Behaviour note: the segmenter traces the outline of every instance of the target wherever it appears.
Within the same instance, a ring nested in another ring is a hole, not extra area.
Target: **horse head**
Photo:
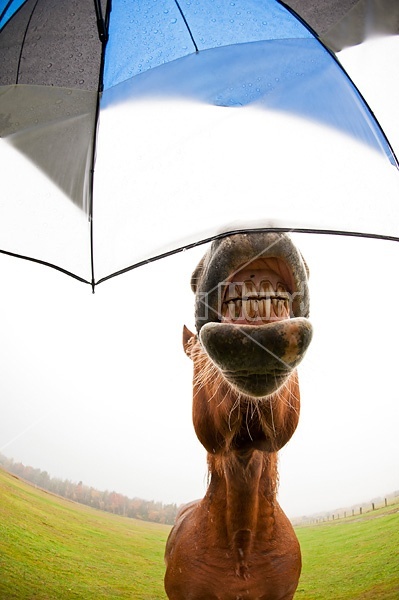
[[[300,253],[286,234],[269,232],[241,233],[214,241],[193,273],[191,285],[195,295],[195,318],[197,335],[184,328],[183,340],[186,353],[194,360],[194,424],[198,437],[208,451],[214,453],[224,442],[210,438],[212,429],[204,416],[204,407],[200,400],[206,388],[207,396],[219,397],[220,403],[226,395],[235,398],[236,407],[252,404],[252,412],[266,398],[275,416],[279,412],[281,404],[288,403],[287,396],[299,396],[296,368],[304,356],[312,337],[312,328],[308,319],[309,311],[308,269]],[[263,413],[260,424],[246,422],[247,435],[242,431],[234,436],[226,435],[236,446],[248,444],[263,450],[276,451],[288,440],[296,426],[297,419],[285,419],[285,429],[271,434]],[[196,414],[196,403],[201,414]],[[230,413],[229,420],[231,426],[232,417]]]

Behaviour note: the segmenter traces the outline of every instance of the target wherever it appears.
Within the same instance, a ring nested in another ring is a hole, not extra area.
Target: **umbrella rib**
[[[195,49],[195,52],[198,53],[199,51],[198,47],[196,43],[193,35],[189,25],[183,12],[178,1],[179,0],[175,0],[175,3],[178,9],[185,24],[193,44]]]
[[[91,282],[70,271],[52,263],[39,259],[16,253],[10,251],[2,250],[0,248],[0,253],[6,255],[25,260],[46,266],[58,271],[71,277],[83,283],[91,285]]]
[[[369,233],[338,230],[306,228],[272,227],[261,227],[259,228],[247,228],[237,229],[217,234],[203,239],[160,254],[150,258],[141,261],[110,274],[98,280],[95,284],[96,286],[110,279],[123,274],[140,267],[184,251],[192,249],[219,239],[238,234],[247,233],[269,232],[282,233],[298,233],[328,235],[334,235],[348,237],[357,237],[369,239],[378,239],[388,241],[399,242],[399,237],[380,234]]]
[[[108,40],[108,28],[106,23],[103,17],[102,11],[101,4],[99,0],[94,0],[95,9],[97,21],[97,25],[99,36],[100,41],[103,43]],[[106,13],[109,14],[108,7]]]
[[[98,83],[98,89],[94,121],[92,150],[90,176],[89,195],[89,210],[90,232],[90,256],[92,293],[94,294],[96,282],[95,283],[94,260],[94,215],[93,211],[94,197],[94,177],[96,153],[97,141],[97,133],[100,110],[100,97],[103,90],[103,81],[105,57],[105,52],[108,39],[108,33],[109,17],[111,9],[111,0],[107,0],[105,19],[103,17],[101,7],[99,0],[94,0],[99,38],[102,45],[101,59]]]
[[[17,70],[16,77],[16,83],[17,85],[19,81],[20,65],[21,67],[22,56],[24,49],[25,42],[29,27],[34,13],[38,4],[39,0],[36,0],[29,17],[24,33],[18,60]]]

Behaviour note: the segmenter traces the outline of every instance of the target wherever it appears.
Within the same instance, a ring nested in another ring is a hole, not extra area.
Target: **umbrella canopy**
[[[334,3],[295,0],[286,5],[275,0],[237,0],[233,2],[154,0],[135,2],[88,0],[64,3],[52,0],[0,1],[0,46],[3,58],[0,74],[0,132],[5,141],[1,148],[3,194],[0,204],[0,248],[3,252],[48,264],[92,285],[151,260],[231,232],[254,229],[274,229],[366,235],[398,239],[397,207],[399,188],[397,161],[389,139],[396,126],[378,96],[371,107],[355,83],[367,87],[368,77],[362,67],[362,53],[348,56],[350,78],[334,54],[353,44],[369,48],[369,37],[388,37],[396,43],[383,56],[397,61],[398,6],[394,0],[370,3],[344,0]],[[378,38],[372,50],[372,72],[380,75]],[[375,84],[382,98],[388,96],[385,86],[392,82],[392,74],[386,70],[385,82]]]

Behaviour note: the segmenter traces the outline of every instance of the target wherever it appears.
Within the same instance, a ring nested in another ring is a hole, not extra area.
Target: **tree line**
[[[130,498],[114,491],[101,491],[86,485],[81,480],[77,483],[69,480],[50,476],[47,471],[43,471],[39,469],[24,465],[0,454],[0,465],[11,473],[41,488],[70,500],[90,506],[94,508],[120,515],[141,520],[171,525],[174,523],[178,508],[176,504],[164,504],[160,502],[150,501],[137,498]]]

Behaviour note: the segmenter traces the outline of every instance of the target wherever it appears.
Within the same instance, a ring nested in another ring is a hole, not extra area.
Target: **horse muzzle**
[[[307,319],[299,317],[291,319],[286,319],[262,325],[237,325],[229,323],[207,323],[201,328],[199,336],[202,344],[208,355],[220,370],[227,381],[241,392],[253,397],[263,397],[269,395],[281,387],[302,359],[310,343],[312,336],[312,326]]]
[[[214,242],[194,272],[192,279],[192,288],[195,293],[197,331],[203,348],[228,381],[240,391],[251,396],[260,397],[271,394],[280,387],[303,358],[312,337],[312,327],[307,318],[309,313],[308,269],[300,253],[286,234],[273,232],[253,232],[233,235]]]

